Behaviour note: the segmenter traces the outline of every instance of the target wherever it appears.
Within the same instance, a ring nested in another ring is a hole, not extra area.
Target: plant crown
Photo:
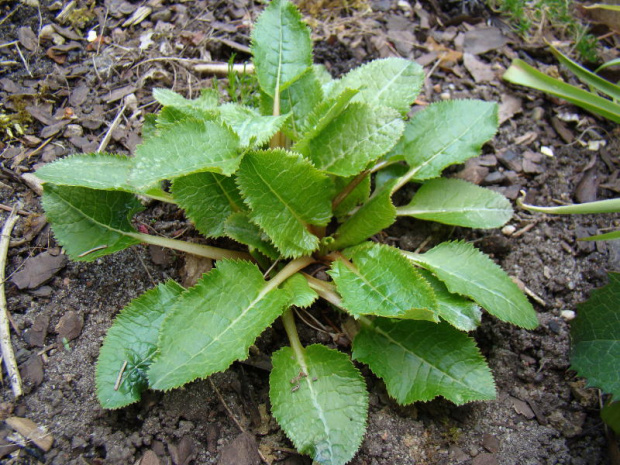
[[[482,101],[461,100],[432,103],[408,119],[407,115],[425,79],[420,65],[397,57],[368,62],[335,81],[322,66],[313,65],[310,33],[295,7],[286,0],[272,0],[258,20],[252,35],[252,50],[261,99],[260,109],[233,103],[220,104],[217,92],[206,90],[193,101],[166,89],[154,89],[162,111],[145,122],[143,142],[132,157],[103,153],[75,155],[44,166],[36,173],[45,182],[42,202],[57,239],[73,260],[90,261],[142,242],[159,245],[217,260],[215,267],[188,290],[170,280],[141,295],[119,313],[105,339],[96,368],[97,397],[105,408],[116,409],[138,401],[144,389],[168,390],[227,369],[234,361],[244,360],[257,337],[280,316],[291,344],[273,354],[270,387],[272,413],[298,450],[321,464],[344,464],[354,456],[364,436],[369,400],[364,380],[350,358],[364,364],[385,381],[389,394],[401,405],[442,396],[458,404],[495,397],[493,375],[472,339],[466,333],[480,325],[481,307],[500,319],[528,329],[538,326],[535,311],[507,274],[472,245],[460,241],[444,242],[424,253],[407,252],[380,242],[376,236],[402,216],[473,228],[493,228],[504,225],[513,213],[509,202],[497,193],[460,180],[441,178],[443,169],[476,156],[498,128],[497,104]],[[359,329],[352,342],[352,356],[320,344],[304,347],[298,338],[292,308],[311,306],[320,297],[356,321]],[[143,208],[138,196],[178,205],[205,238],[228,237],[240,245],[232,250],[140,233],[132,224],[132,217]],[[392,201],[393,193],[411,181],[420,187],[407,204],[396,207]],[[328,279],[319,279],[303,269],[313,264],[327,270]]]

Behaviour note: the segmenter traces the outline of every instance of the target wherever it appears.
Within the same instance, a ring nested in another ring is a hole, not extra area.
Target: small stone
[[[540,174],[544,172],[544,168],[538,164],[527,159],[523,161],[523,171],[527,174]]]
[[[532,112],[532,118],[534,121],[538,121],[542,119],[544,116],[544,109],[541,107],[538,106],[534,108]]]
[[[505,225],[501,230],[502,234],[503,234],[507,236],[511,236],[516,231],[516,227],[513,225]]]
[[[517,172],[521,171],[522,167],[522,163],[519,155],[516,151],[508,149],[500,152],[496,156],[498,161],[506,168]]]
[[[576,317],[576,313],[574,311],[570,310],[562,310],[560,314],[561,317],[567,321],[571,321],[572,320]]]
[[[497,157],[494,155],[491,154],[487,155],[483,155],[477,158],[480,166],[490,167],[494,167],[497,166],[497,161],[498,163]]]
[[[554,157],[554,153],[552,148],[547,146],[541,146],[540,151],[540,153],[549,157]]]
[[[449,100],[451,99],[451,95],[450,92],[442,92],[440,95],[440,99],[443,100]]]
[[[499,171],[495,171],[490,173],[484,178],[483,185],[499,184],[503,182],[506,178],[506,176],[501,172]]]
[[[82,136],[84,132],[82,127],[78,124],[68,124],[63,133],[64,138],[80,137]]]
[[[69,341],[77,338],[80,334],[82,330],[84,322],[83,316],[74,311],[70,310],[63,315],[54,329],[58,335],[59,342],[62,342],[63,339]]]
[[[498,465],[499,463],[494,455],[489,453],[483,452],[475,457],[472,461],[472,465]]]

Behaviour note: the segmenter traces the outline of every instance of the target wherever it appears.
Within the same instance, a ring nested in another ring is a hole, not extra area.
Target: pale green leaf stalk
[[[152,244],[215,260],[214,268],[188,290],[172,282],[161,284],[129,304],[115,320],[102,347],[97,368],[97,396],[104,408],[119,408],[139,400],[145,389],[170,390],[222,371],[244,358],[261,333],[279,318],[290,345],[273,354],[269,393],[273,416],[298,450],[322,465],[344,465],[354,457],[364,437],[368,413],[367,385],[351,357],[384,380],[390,395],[401,405],[442,396],[458,404],[495,397],[492,374],[468,332],[479,327],[482,311],[527,329],[538,325],[535,310],[505,272],[483,253],[463,242],[439,243],[427,252],[411,253],[387,244],[389,228],[402,216],[473,228],[496,228],[506,223],[513,213],[509,201],[497,193],[459,180],[441,178],[444,169],[479,155],[483,145],[495,135],[498,124],[496,103],[469,100],[435,103],[408,116],[424,81],[422,68],[411,60],[393,58],[371,61],[334,80],[324,67],[313,65],[310,33],[295,6],[288,0],[272,0],[254,26],[251,49],[259,87],[260,109],[220,102],[217,90],[207,90],[191,100],[169,89],[156,89],[153,95],[163,108],[145,119],[144,141],[132,156],[113,154],[78,154],[50,164],[37,171],[45,183],[42,203],[57,240],[73,260],[91,261],[138,244]],[[319,328],[342,320],[321,321],[330,309],[360,322],[362,329],[353,341],[353,354],[319,345],[303,346],[297,331],[294,307],[305,308]],[[191,242],[137,231],[135,215],[148,216],[154,200],[180,210],[196,229]],[[396,206],[392,194],[411,182],[418,185],[399,193],[407,197]]]

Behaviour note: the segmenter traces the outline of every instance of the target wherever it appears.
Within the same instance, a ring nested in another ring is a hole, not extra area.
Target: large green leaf
[[[395,221],[396,217],[396,209],[393,204],[391,198],[391,190],[398,180],[391,180],[380,186],[366,202],[349,218],[338,228],[334,235],[334,239],[332,243],[327,245],[329,249],[334,250],[356,245],[385,229]]]
[[[114,409],[119,408],[140,400],[141,394],[148,386],[146,372],[156,351],[160,326],[168,310],[184,289],[173,281],[169,281],[152,289],[133,301],[119,313],[108,332],[100,352],[97,364],[96,373],[97,396],[103,408]]]
[[[218,174],[207,172],[193,174],[175,179],[172,184],[171,192],[174,199],[180,207],[184,209],[187,216],[201,233],[208,237],[218,237],[223,235],[225,222],[231,214],[244,210],[245,208],[237,187],[233,178]]]
[[[198,284],[181,295],[177,300],[162,324],[158,344],[159,351],[155,356],[147,374],[150,386],[155,389],[167,390],[226,369],[232,362],[247,358],[249,348],[260,334],[281,314],[288,299],[287,293],[270,285],[264,280],[260,271],[254,264],[242,261],[220,260],[215,268],[202,278]]]
[[[418,271],[430,285],[434,291],[437,302],[437,311],[439,316],[453,326],[463,331],[473,331],[481,324],[481,310],[479,306],[470,300],[460,295],[450,293],[443,282],[442,282],[426,269],[419,269]]]
[[[42,204],[47,217],[53,228],[56,239],[65,249],[71,259],[79,261],[92,261],[101,256],[116,252],[141,242],[131,234],[136,232],[131,223],[131,218],[143,208],[134,195],[119,191],[104,191],[80,187],[60,186],[45,183]]]
[[[361,103],[352,103],[318,134],[303,146],[301,153],[312,161],[316,167],[328,173],[340,176],[350,176],[359,173],[371,162],[379,158],[392,148],[402,133],[404,124],[399,114],[395,110],[385,107],[374,107]]]
[[[479,155],[482,145],[495,135],[498,125],[498,113],[497,104],[478,100],[453,100],[435,103],[416,113],[407,124],[402,138],[391,152],[391,156],[404,156],[408,164],[417,170],[413,179],[422,180],[438,177],[444,168],[450,165],[461,163],[468,159]]]
[[[359,184],[338,204],[334,210],[334,215],[340,219],[348,214],[357,206],[368,200],[370,195],[371,181],[371,177],[368,173]],[[334,178],[335,191],[339,193],[343,191],[356,177],[349,177],[347,178],[339,177]]]
[[[362,315],[375,315],[396,318],[439,321],[436,313],[437,301],[431,287],[410,262],[397,250],[390,246],[368,243],[345,251],[345,256],[354,263],[340,259],[333,262],[329,274],[334,280],[344,308],[355,317]]]
[[[220,119],[231,127],[239,137],[241,147],[248,147],[252,146],[257,148],[269,141],[272,136],[281,128],[289,116],[264,116],[254,109],[240,105],[231,103],[219,107],[220,115]]]
[[[91,154],[80,154],[69,156],[43,166],[36,171],[36,175],[43,181],[59,185],[84,187],[102,190],[119,190],[129,192],[136,192],[135,188],[128,183],[128,179],[133,166],[133,159],[122,155],[103,153],[95,153]]]
[[[504,271],[487,256],[470,244],[463,242],[444,242],[423,254],[419,254],[403,251],[402,253],[419,265],[432,271],[446,286],[450,292],[467,296],[479,304],[490,313],[500,319],[528,329],[532,329],[539,325],[535,310],[518,287]]]
[[[605,286],[592,292],[588,301],[578,305],[577,318],[572,322],[571,334],[573,343],[571,363],[573,368],[579,375],[587,378],[588,384],[613,395],[615,399],[620,398],[620,372],[619,368],[620,352],[620,272],[608,272],[609,283]]]
[[[299,452],[310,455],[315,462],[322,465],[343,465],[352,459],[359,447],[364,436],[368,407],[368,396],[363,378],[346,355],[335,350],[331,350],[322,345],[311,345],[296,355],[291,348],[285,347],[274,354],[272,358],[273,368],[270,375],[270,397],[273,415]]]
[[[309,30],[303,22],[299,13],[294,5],[286,0],[273,0],[256,21],[252,35],[252,51],[256,73],[261,89],[272,98],[284,90],[304,73],[312,64],[312,43]]]
[[[166,107],[173,108],[189,116],[199,117],[209,113],[216,108],[219,102],[219,94],[213,89],[203,89],[199,97],[195,99],[187,99],[181,95],[169,89],[161,88],[155,88],[153,91],[153,96],[162,106]]]
[[[408,205],[397,208],[397,216],[411,216],[419,219],[472,228],[495,228],[504,225],[512,216],[513,212],[510,202],[502,195],[489,189],[483,188],[459,179],[438,178],[426,182],[416,193]]]
[[[231,129],[213,121],[183,120],[161,134],[148,140],[137,148],[134,160],[134,169],[131,174],[130,183],[139,187],[148,186],[162,180],[169,180],[195,173],[208,171],[226,175],[230,175],[236,171],[241,158],[237,152],[239,144],[239,138]]]
[[[264,230],[284,257],[296,257],[310,253],[317,249],[319,242],[318,238],[308,230],[310,225],[325,226],[331,218],[331,199],[333,192],[333,185],[329,178],[320,172],[299,155],[279,149],[274,150],[250,152],[244,158],[239,170],[237,180],[246,202],[252,211],[249,217]]]
[[[378,318],[371,322],[364,324],[353,341],[353,358],[367,364],[373,372],[384,380],[389,394],[401,404],[408,404],[418,401],[428,401],[440,395],[457,404],[478,400],[489,400],[495,398],[495,386],[490,370],[475,344],[474,340],[446,323],[437,324],[424,321],[405,320],[401,321]]]
[[[379,105],[388,106],[398,111],[403,115],[407,113],[418,95],[424,81],[424,72],[422,67],[415,62],[400,58],[386,58],[372,61],[353,70],[339,80],[334,82],[330,88],[330,96],[337,95],[346,89],[360,89],[358,94],[352,101],[367,103],[374,106]]]
[[[308,282],[302,274],[296,273],[285,281],[282,287],[289,295],[289,301],[288,306],[294,306],[304,308],[308,307],[313,304],[318,297],[318,294],[309,286]]]

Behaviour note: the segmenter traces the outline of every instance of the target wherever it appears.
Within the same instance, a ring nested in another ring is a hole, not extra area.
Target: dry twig
[[[2,228],[0,240],[0,347],[13,392],[16,398],[23,394],[21,379],[17,365],[10,338],[10,333],[8,309],[4,288],[5,278],[5,270],[10,239],[13,228],[18,218],[15,207]]]

